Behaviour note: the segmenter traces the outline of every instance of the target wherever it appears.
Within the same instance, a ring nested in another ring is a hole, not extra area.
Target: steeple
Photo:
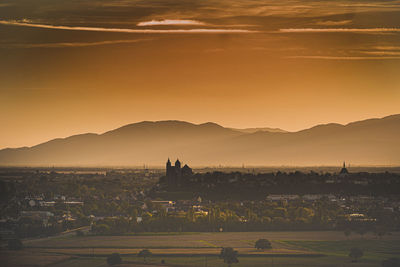
[[[343,167],[340,172],[341,175],[345,175],[349,173],[346,167],[345,160],[343,163]]]
[[[178,158],[175,163],[175,168],[180,169],[181,168],[181,164]]]
[[[171,174],[171,162],[169,158],[168,159],[168,160],[166,164],[166,176],[170,176]]]

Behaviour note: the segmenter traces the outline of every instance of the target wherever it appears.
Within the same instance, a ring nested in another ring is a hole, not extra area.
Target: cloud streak
[[[352,23],[352,20],[343,20],[341,21],[319,21],[315,23],[316,25],[327,26],[333,26],[346,25]]]
[[[147,33],[152,34],[185,33],[211,33],[209,34],[218,33],[253,33],[257,31],[239,29],[220,29],[218,28],[214,29],[210,28],[188,29],[164,29],[166,30],[158,29],[135,29],[113,28],[93,27],[71,26],[60,26],[44,24],[37,24],[29,23],[14,21],[10,21],[0,20],[0,25],[5,25],[16,26],[37,28],[48,29],[60,30],[81,31],[104,32],[127,33]]]
[[[324,29],[318,28],[290,28],[288,29],[280,29],[279,32],[286,33],[340,33],[342,32],[347,33],[345,32],[354,33],[383,33],[400,32],[400,28],[322,28]]]
[[[365,54],[379,56],[400,56],[400,51],[365,51],[361,53]]]
[[[400,50],[400,46],[377,46],[373,47],[373,49],[380,50]]]
[[[169,25],[184,25],[182,26],[189,25],[205,25],[205,23],[199,21],[191,20],[175,20],[167,19],[165,20],[154,20],[141,22],[136,25],[139,26],[150,26]]]
[[[152,40],[154,39],[137,39],[135,40],[112,40],[108,41],[90,42],[69,42],[55,43],[51,43],[19,44],[6,44],[2,45],[3,47],[22,48],[59,48],[80,47],[101,46],[107,45],[122,44],[136,43],[139,42]]]
[[[289,56],[285,58],[292,59],[307,59],[326,60],[376,60],[395,59],[400,59],[400,56],[364,56],[366,57],[360,56],[319,56],[306,55],[302,56]]]

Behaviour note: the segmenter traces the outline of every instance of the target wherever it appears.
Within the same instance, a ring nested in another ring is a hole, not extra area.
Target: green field
[[[25,250],[14,252],[3,249],[1,252],[2,266],[107,266],[105,259],[107,255],[116,252],[121,253],[124,263],[120,266],[224,266],[222,260],[218,258],[220,248],[229,246],[235,248],[239,253],[239,263],[232,266],[381,266],[382,260],[397,256],[400,251],[400,233],[394,233],[379,239],[371,235],[365,235],[362,239],[358,236],[352,236],[348,241],[342,232],[327,231],[323,232],[257,232],[235,233],[187,233],[183,234],[175,233],[154,233],[142,235],[110,236],[87,236],[79,237],[72,235],[29,240],[24,241]],[[348,255],[351,247],[359,247],[365,252],[359,263],[352,263]],[[262,251],[254,249],[254,242],[260,238],[269,239],[272,243],[273,249]],[[143,259],[136,256],[139,251],[145,248],[150,249],[153,254],[144,265]],[[164,265],[160,264],[162,260],[166,261]]]

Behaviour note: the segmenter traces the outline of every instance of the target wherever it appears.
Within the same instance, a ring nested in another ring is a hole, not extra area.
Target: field
[[[382,260],[397,256],[400,251],[400,233],[393,233],[379,240],[372,235],[358,236],[351,236],[348,241],[342,232],[327,231],[323,232],[257,232],[235,233],[159,233],[139,235],[115,236],[87,236],[79,237],[71,235],[29,240],[24,241],[25,250],[14,252],[3,249],[1,252],[2,266],[53,266],[57,267],[66,266],[107,266],[105,259],[107,255],[116,252],[121,253],[124,263],[120,266],[224,266],[222,260],[218,258],[220,248],[230,246],[239,252],[239,263],[233,266],[381,266]],[[359,247],[365,252],[359,263],[352,263],[348,256],[349,250],[353,247]],[[263,251],[254,249],[254,242],[260,238],[266,238],[272,242],[273,249]],[[143,259],[136,256],[139,251],[145,248],[149,249],[153,254],[144,265]],[[166,264],[160,264],[162,259]]]

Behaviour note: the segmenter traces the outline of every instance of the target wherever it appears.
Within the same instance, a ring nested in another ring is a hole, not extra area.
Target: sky
[[[89,0],[75,1],[53,0],[1,0],[0,8],[0,148],[30,146],[55,138],[90,132],[100,133],[130,123],[146,120],[182,120],[197,123],[212,121],[227,127],[271,127],[294,131],[329,122],[343,123],[400,113],[400,1],[288,0],[279,1],[265,0],[203,0],[163,0]]]

